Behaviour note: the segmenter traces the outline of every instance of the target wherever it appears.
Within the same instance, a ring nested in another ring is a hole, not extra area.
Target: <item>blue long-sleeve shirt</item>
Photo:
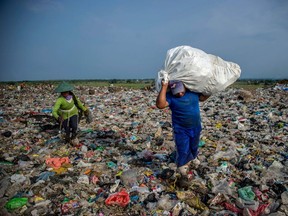
[[[188,128],[197,128],[201,127],[201,121],[199,103],[199,98],[200,94],[187,90],[184,95],[185,96],[179,97],[180,98],[173,96],[169,91],[166,95],[166,99],[172,112],[172,124],[177,124],[183,127]]]

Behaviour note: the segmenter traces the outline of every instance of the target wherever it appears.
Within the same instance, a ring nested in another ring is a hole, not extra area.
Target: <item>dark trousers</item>
[[[190,161],[195,159],[197,157],[201,131],[202,129],[200,125],[199,127],[193,129],[185,128],[179,125],[175,124],[173,126],[175,145],[176,143],[176,163],[178,167],[182,166],[186,164]]]
[[[66,135],[66,137],[70,137],[70,136],[72,132],[72,136],[76,136],[76,134],[78,126],[78,115],[75,115],[67,119],[62,122],[62,128],[64,128]]]

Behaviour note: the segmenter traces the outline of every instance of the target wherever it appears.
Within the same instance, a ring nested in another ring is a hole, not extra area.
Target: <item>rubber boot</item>
[[[66,134],[65,137],[65,141],[66,143],[70,143],[71,139],[70,138],[70,134]]]
[[[74,146],[78,145],[79,143],[79,141],[77,137],[77,133],[72,133],[71,141],[71,145]]]
[[[77,138],[77,133],[72,133],[72,137],[71,138],[72,140],[76,138]]]

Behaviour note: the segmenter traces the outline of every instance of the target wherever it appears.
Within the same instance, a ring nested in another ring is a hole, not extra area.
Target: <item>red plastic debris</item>
[[[232,204],[225,202],[221,204],[223,205],[222,206],[227,210],[229,210],[236,213],[241,214],[242,214],[242,210],[238,208]]]
[[[124,190],[126,189],[122,189],[120,192],[112,194],[105,200],[105,204],[108,205],[113,205],[115,204],[120,206],[123,207],[127,206],[129,204],[130,200],[129,194]]]
[[[261,204],[256,211],[254,211],[250,209],[249,208],[249,213],[253,216],[261,216],[262,214],[265,210],[270,204],[268,203],[264,204]]]
[[[55,169],[59,169],[63,164],[69,164],[70,162],[69,158],[68,157],[64,157],[62,158],[47,158],[46,161],[46,165]]]

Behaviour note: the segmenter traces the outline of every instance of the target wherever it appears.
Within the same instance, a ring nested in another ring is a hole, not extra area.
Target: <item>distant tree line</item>
[[[89,79],[85,80],[48,80],[40,81],[42,80],[34,81],[14,81],[0,82],[1,83],[3,83],[11,85],[18,85],[19,83],[32,84],[46,83],[47,84],[57,84],[63,81],[66,81],[72,83],[77,83],[81,82],[81,83],[85,82],[89,83],[90,82],[103,82],[113,84],[125,83],[129,84],[136,83],[141,83],[154,85],[155,81],[155,79]],[[268,85],[272,85],[276,83],[283,84],[288,84],[288,80],[286,79],[240,79],[235,82],[236,83],[245,83],[253,85],[260,85],[260,84],[268,86]]]

